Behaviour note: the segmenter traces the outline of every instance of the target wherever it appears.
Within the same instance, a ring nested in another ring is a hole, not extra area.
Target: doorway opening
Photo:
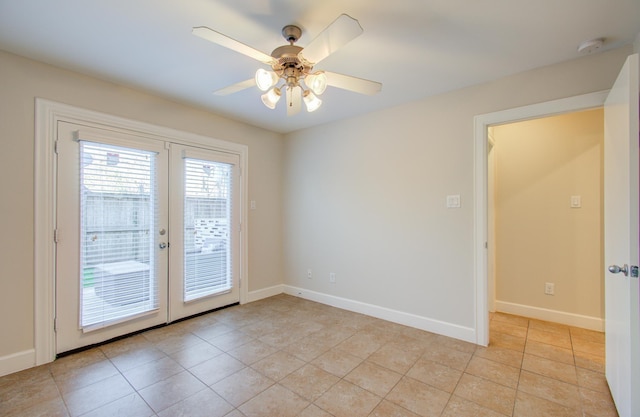
[[[488,168],[488,274],[489,310],[603,332],[604,297],[603,290],[603,258],[602,235],[604,115],[602,107],[489,127]]]
[[[490,300],[494,299],[489,290],[494,291],[489,281],[489,274],[493,264],[490,264],[489,252],[489,151],[490,145],[489,134],[492,127],[530,120],[593,109],[602,108],[607,92],[600,92],[575,97],[477,116],[475,120],[475,217],[475,271],[476,293],[476,344],[487,346],[489,342],[489,320]]]
[[[598,108],[489,127],[488,170],[488,276],[491,346],[526,352],[535,356],[563,363],[577,364],[604,373],[604,348],[603,189],[604,109]]]

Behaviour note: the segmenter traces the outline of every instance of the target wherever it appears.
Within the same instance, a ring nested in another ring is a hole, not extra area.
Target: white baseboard
[[[286,285],[284,285],[284,293],[339,308],[350,311],[359,313],[438,334],[473,343],[476,341],[476,334],[475,329],[444,322],[408,313],[390,309],[349,299],[326,294]]]
[[[0,357],[0,377],[6,375],[26,369],[30,368],[35,366],[35,349],[31,349]]]
[[[473,343],[475,343],[476,337],[474,329],[440,321],[408,313],[344,298],[295,287],[286,285],[278,285],[248,292],[248,303],[284,293],[346,310],[355,312],[442,335]],[[31,349],[9,355],[0,358],[0,377],[35,366],[35,350]]]
[[[604,330],[604,321],[602,318],[587,316],[559,311],[524,305],[495,300],[496,311],[547,321],[558,323],[581,328],[603,332]]]
[[[284,285],[278,285],[269,287],[262,289],[248,292],[247,302],[251,302],[256,301],[283,293],[284,291]]]

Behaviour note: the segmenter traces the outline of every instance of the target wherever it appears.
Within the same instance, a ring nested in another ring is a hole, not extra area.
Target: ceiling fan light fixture
[[[271,109],[275,109],[276,105],[280,99],[281,98],[281,94],[280,89],[276,88],[273,88],[261,96],[262,101],[266,107],[270,108]]]
[[[382,84],[376,82],[331,72],[319,71],[312,73],[314,66],[364,32],[358,21],[347,14],[342,14],[322,30],[305,48],[295,45],[303,32],[297,25],[287,25],[282,30],[282,35],[289,44],[278,47],[269,55],[206,26],[193,27],[192,34],[256,60],[270,67],[269,69],[259,68],[252,78],[215,91],[214,94],[222,96],[237,92],[255,86],[265,93],[260,96],[266,107],[274,110],[282,95],[286,97],[287,116],[292,116],[300,112],[303,100],[308,112],[313,112],[323,104],[319,97],[329,85],[346,90],[362,94],[373,95],[381,90]]]
[[[322,104],[322,100],[317,97],[312,91],[308,90],[306,90],[303,95],[303,100],[306,106],[308,112],[312,112],[318,109]]]
[[[327,79],[326,74],[322,71],[318,71],[315,73],[306,75],[304,79],[306,86],[311,89],[315,95],[320,95],[326,90],[327,86]]]
[[[255,76],[255,80],[256,84],[261,91],[267,91],[276,84],[278,80],[278,76],[272,71],[268,71],[260,67],[256,72]]]

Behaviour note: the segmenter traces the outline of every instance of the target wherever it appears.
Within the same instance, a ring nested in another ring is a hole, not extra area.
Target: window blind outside
[[[80,205],[81,221],[80,234],[80,303],[81,307],[80,326],[84,331],[99,329],[156,310],[158,306],[158,291],[156,267],[156,232],[157,212],[156,153],[147,151],[84,141],[80,141],[80,174],[81,178]]]
[[[232,287],[231,252],[230,232],[231,218],[232,173],[233,165],[224,163],[188,158],[184,158],[185,181],[184,212],[184,302],[190,301],[231,291]]]

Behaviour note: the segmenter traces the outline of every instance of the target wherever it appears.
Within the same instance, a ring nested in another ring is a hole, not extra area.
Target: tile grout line
[[[580,382],[578,374],[578,368],[575,356],[576,352],[574,346],[574,340],[573,334],[569,330],[569,339],[571,344],[571,348],[572,356],[574,367],[576,374],[576,385],[578,390],[578,394],[580,401],[580,412],[584,415],[586,415],[582,393],[580,389]]]
[[[518,401],[518,394],[520,391],[520,382],[522,377],[524,360],[529,335],[530,321],[531,320],[527,320],[527,323],[525,337],[525,343],[523,349],[522,356],[519,365],[518,380],[516,385],[516,389],[514,403],[512,411],[512,416],[516,415],[515,414]]]

